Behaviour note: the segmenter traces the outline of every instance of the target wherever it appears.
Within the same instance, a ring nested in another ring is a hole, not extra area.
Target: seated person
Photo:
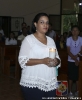
[[[5,45],[17,45],[17,40],[15,39],[15,35],[12,31],[9,36],[9,38],[6,38],[5,43]]]
[[[50,37],[55,41],[56,41],[56,32],[52,29],[52,25],[53,24],[49,23],[49,29],[47,33],[45,34]]]
[[[67,41],[68,33],[69,32],[65,32],[63,33],[64,41],[65,43]]]
[[[27,34],[30,35],[31,34],[30,27],[31,26],[27,26]]]
[[[27,25],[24,21],[21,25],[22,28],[24,28],[22,27],[27,27]],[[18,32],[18,36],[22,34],[22,29],[21,30]]]
[[[0,42],[5,42],[5,40],[4,35],[3,37],[1,32],[0,35]]]
[[[0,32],[2,35],[3,36],[4,36],[4,32],[2,28],[2,26],[0,26]]]
[[[18,43],[16,44],[21,45],[21,43],[25,37],[26,35],[27,37],[27,29],[28,28],[24,27],[22,29],[22,33],[19,37],[18,35],[17,42]]]
[[[60,37],[60,41],[56,41],[56,45],[57,49],[62,49],[66,48],[66,43],[64,42],[64,38],[62,34]]]

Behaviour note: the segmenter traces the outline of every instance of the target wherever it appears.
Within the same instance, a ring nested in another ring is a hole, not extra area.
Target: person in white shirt
[[[21,45],[21,43],[23,40],[27,35],[27,29],[28,28],[24,27],[22,29],[22,34],[18,36],[17,40],[17,44],[20,45]]]
[[[18,33],[18,36],[22,34],[22,31],[23,27],[27,27],[27,25],[24,21],[21,25],[21,29],[22,28]]]
[[[35,17],[32,24],[32,30],[33,34],[26,36],[22,43],[20,50],[18,60],[19,58],[19,63],[22,69],[22,72],[20,82],[21,88],[24,96],[24,100],[42,100],[42,97],[55,97],[56,88],[58,87],[57,82],[57,75],[56,68],[60,67],[60,59],[57,51],[56,46],[53,40],[49,37],[45,35],[48,30],[49,26],[49,18],[47,14],[45,13],[40,13],[35,16]],[[49,57],[49,49],[52,48],[56,49],[55,54],[55,58],[53,59]]]
[[[11,31],[9,38],[6,38],[5,43],[5,45],[17,45],[17,40],[15,38],[15,34],[12,32]]]
[[[47,33],[47,35],[53,39],[55,42],[56,40],[56,32],[52,29],[52,25],[53,24],[49,23],[49,29]]]

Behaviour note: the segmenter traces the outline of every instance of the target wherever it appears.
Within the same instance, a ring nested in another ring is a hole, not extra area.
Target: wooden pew
[[[0,70],[2,71],[2,62],[1,64],[2,60],[1,56],[2,52],[2,46],[6,45],[5,44],[5,42],[0,42],[0,68],[1,66]]]
[[[13,65],[15,66],[15,75],[16,75],[16,73],[18,70],[16,71],[16,68],[18,64],[15,63],[18,63],[17,55],[19,54],[17,53],[18,51],[17,50],[20,48],[18,46],[13,46],[13,45],[5,45],[5,46],[2,46],[2,54],[1,54],[1,57],[2,57],[2,67],[3,67],[3,74],[5,74],[5,75],[10,76],[10,66]],[[17,60],[17,61],[16,61]],[[16,76],[15,76],[16,77]]]
[[[1,50],[2,52],[1,48],[2,50],[2,46],[6,45],[5,44],[4,42],[0,42],[0,64],[1,62]]]
[[[0,42],[0,46],[5,45],[5,42]]]
[[[67,73],[67,57],[68,59],[67,49],[58,49],[58,53],[61,60],[61,66],[58,70],[59,74],[58,72],[58,80],[68,80]]]
[[[79,72],[79,98],[80,96],[82,100],[82,57],[81,55],[80,59]]]
[[[15,67],[16,65],[15,72],[15,77],[16,79],[20,79],[21,75],[21,68],[18,61],[18,57],[20,48],[17,48],[16,53],[16,60]]]

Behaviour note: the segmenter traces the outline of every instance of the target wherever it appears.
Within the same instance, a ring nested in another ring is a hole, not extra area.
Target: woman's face
[[[73,28],[72,31],[72,35],[74,36],[78,36],[79,35],[79,31],[78,28]]]
[[[36,31],[39,33],[45,34],[48,30],[49,26],[49,21],[48,17],[44,16],[40,17],[40,18],[37,23],[34,23],[36,28]]]

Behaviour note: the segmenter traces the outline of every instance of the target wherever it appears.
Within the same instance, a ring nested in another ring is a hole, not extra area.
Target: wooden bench
[[[82,100],[82,56],[81,55],[80,60],[79,73],[79,98],[80,96]]]
[[[18,61],[18,57],[20,48],[17,48],[16,53],[16,58],[15,67],[16,65],[15,72],[15,77],[16,79],[20,79],[21,75],[21,68]]]
[[[1,53],[2,60],[3,74],[8,75],[6,76],[10,76],[10,68],[13,64],[15,67],[15,79],[17,76],[16,75],[18,74],[16,74],[18,70],[17,68],[18,66],[18,57],[19,47],[18,46],[8,45],[4,45],[6,46],[2,46],[2,55]]]
[[[0,68],[1,66],[0,70],[2,71],[2,57],[1,59],[2,51],[2,46],[6,45],[5,44],[4,42],[0,42]]]
[[[5,44],[4,42],[0,42],[0,65],[1,63],[1,56],[2,46],[6,45]]]
[[[58,53],[61,60],[61,66],[58,70],[59,74],[58,72],[58,80],[68,80],[67,73],[67,57],[68,59],[67,49],[58,49]]]

